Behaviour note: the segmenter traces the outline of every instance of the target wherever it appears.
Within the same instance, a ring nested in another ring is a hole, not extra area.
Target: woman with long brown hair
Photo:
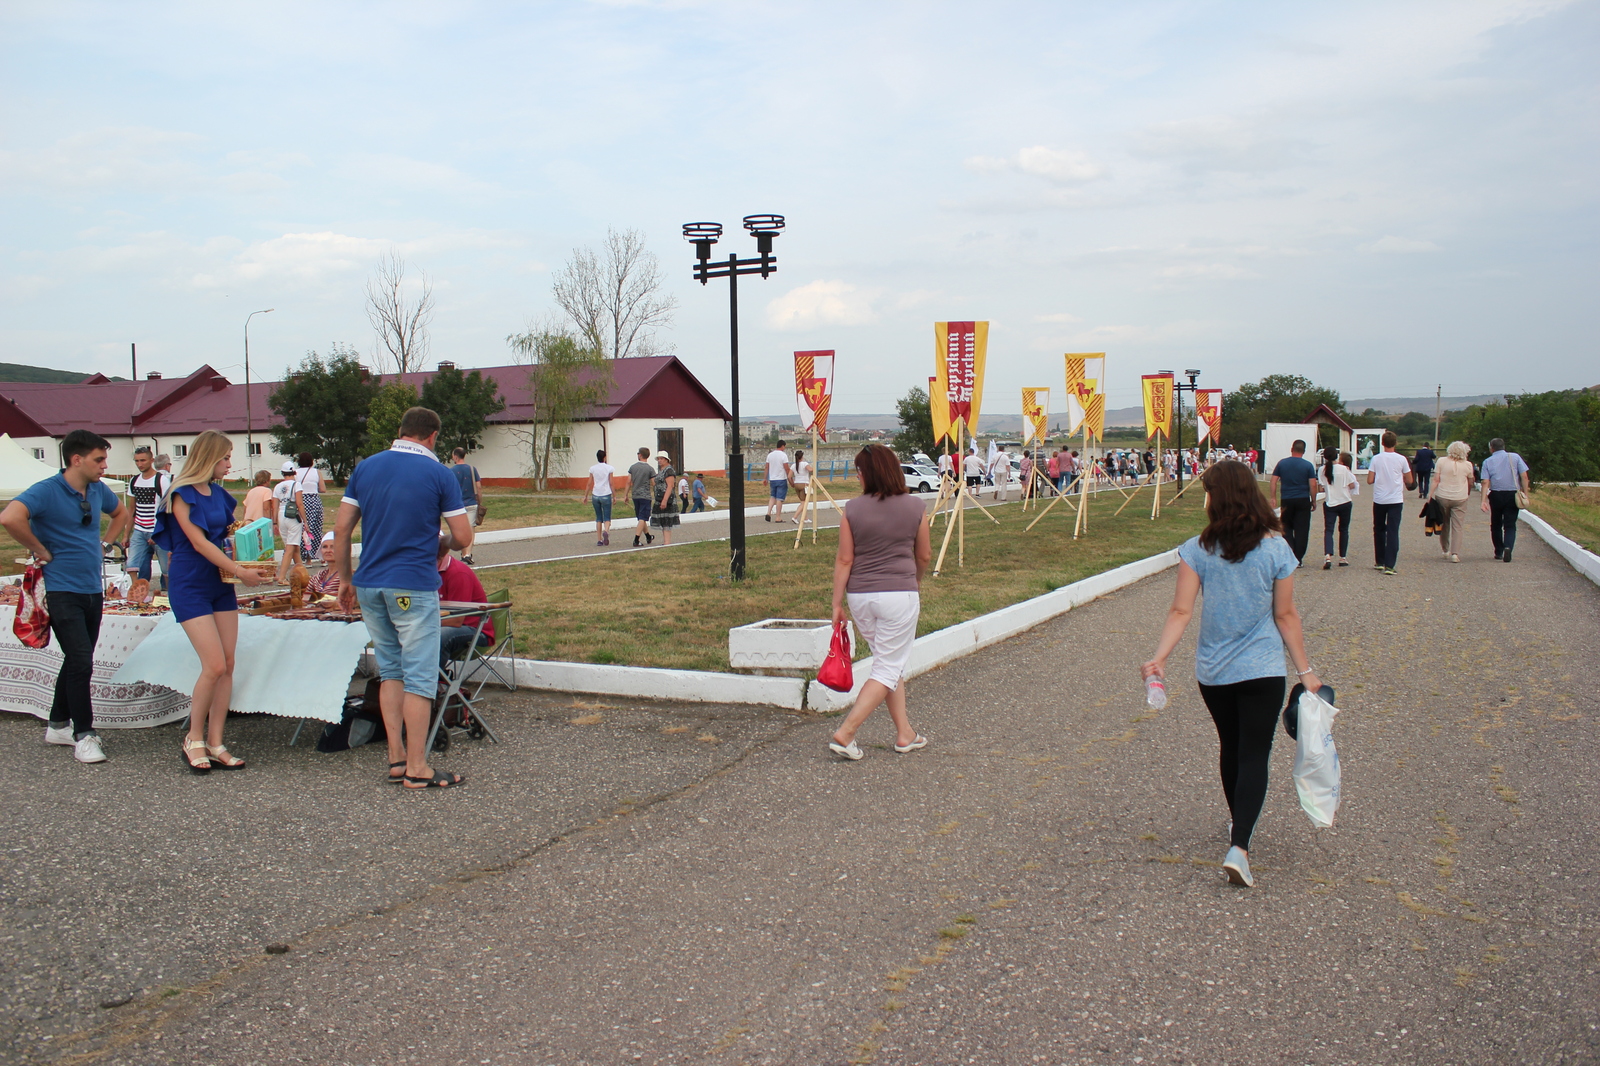
[[[1200,692],[1219,734],[1222,785],[1232,817],[1230,848],[1222,865],[1232,883],[1248,887],[1253,884],[1248,862],[1249,844],[1266,795],[1271,747],[1286,685],[1283,658],[1286,649],[1307,692],[1315,693],[1322,685],[1306,657],[1301,621],[1293,600],[1293,575],[1298,563],[1249,467],[1242,463],[1221,461],[1203,474],[1208,524],[1199,535],[1180,546],[1177,588],[1154,658],[1142,666],[1143,678],[1165,678],[1167,660],[1188,626],[1198,594],[1205,592],[1194,670]]]
[[[231,468],[232,441],[222,433],[207,429],[194,439],[182,470],[159,507],[162,514],[156,537],[171,553],[170,599],[173,615],[193,644],[202,667],[192,695],[189,729],[182,748],[183,760],[192,773],[204,774],[215,768],[231,770],[244,768],[245,762],[227,751],[222,734],[229,707],[239,624],[235,588],[221,579],[226,571],[248,586],[261,583],[260,575],[229,557],[223,546],[237,504],[221,483]]]
[[[932,556],[929,523],[923,499],[908,493],[899,459],[888,447],[867,444],[854,460],[863,488],[862,495],[847,502],[841,517],[833,580],[832,619],[837,623],[845,620],[845,605],[873,654],[873,667],[853,706],[833,736],[828,748],[845,759],[858,760],[864,756],[854,738],[865,719],[885,701],[896,730],[894,751],[905,754],[928,745],[909,723],[904,675],[915,638],[920,608],[920,581]]]

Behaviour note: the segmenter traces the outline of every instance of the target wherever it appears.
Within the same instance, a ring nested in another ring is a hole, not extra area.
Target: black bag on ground
[[[317,744],[317,751],[324,753],[342,751],[387,738],[381,713],[378,694],[380,682],[377,678],[368,682],[364,695],[347,697],[340,722],[327,724]]]

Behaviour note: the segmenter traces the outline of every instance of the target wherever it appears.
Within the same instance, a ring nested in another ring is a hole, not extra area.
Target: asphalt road
[[[1361,535],[1349,570],[1305,570],[1297,585],[1313,660],[1340,692],[1345,801],[1336,829],[1314,832],[1294,799],[1287,739],[1275,751],[1271,795],[1251,853],[1257,888],[1230,888],[1217,868],[1228,843],[1213,730],[1193,687],[1175,682],[1167,710],[1146,710],[1136,668],[1153,647],[1171,591],[1171,574],[1152,579],[913,682],[910,713],[931,747],[898,757],[883,717],[864,729],[865,761],[841,763],[824,748],[831,722],[767,711],[514,695],[498,702],[503,746],[461,744],[443,763],[471,778],[459,793],[402,794],[384,784],[381,748],[329,756],[285,748],[286,722],[240,721],[232,745],[253,761],[247,772],[193,779],[180,770],[175,728],[112,736],[110,764],[81,768],[19,715],[0,720],[0,765],[14,785],[4,821],[2,1044],[9,1061],[137,1063],[1583,1063],[1600,1058],[1600,868],[1595,768],[1600,752],[1600,592],[1526,533],[1510,566],[1489,560],[1485,519],[1473,511],[1464,563],[1451,566],[1410,522],[1396,578],[1371,571]],[[1175,676],[1192,654],[1192,635],[1173,658]]]

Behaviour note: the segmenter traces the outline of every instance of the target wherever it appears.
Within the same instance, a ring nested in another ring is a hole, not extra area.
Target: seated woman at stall
[[[439,597],[441,602],[450,601],[476,603],[486,602],[486,595],[483,585],[471,567],[450,555],[449,537],[440,537],[437,561],[440,578]],[[440,623],[440,659],[441,669],[450,660],[464,658],[468,655],[474,632],[482,615],[442,619]],[[492,618],[485,621],[483,630],[477,641],[479,647],[493,646],[494,631]]]

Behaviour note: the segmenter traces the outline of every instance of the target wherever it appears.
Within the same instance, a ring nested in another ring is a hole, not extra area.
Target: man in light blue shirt
[[[1491,515],[1491,536],[1495,559],[1510,563],[1516,537],[1519,510],[1518,491],[1526,493],[1530,486],[1529,467],[1519,454],[1508,452],[1502,439],[1496,438],[1489,442],[1491,454],[1482,464],[1481,479],[1483,500],[1481,509]]]

